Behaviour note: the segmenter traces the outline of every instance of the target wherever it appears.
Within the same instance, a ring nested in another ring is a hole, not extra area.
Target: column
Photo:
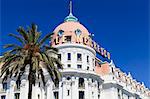
[[[41,88],[41,99],[46,99],[45,96],[46,98],[45,91],[45,87],[44,89],[45,86],[42,87],[44,88]]]
[[[66,80],[65,82],[66,78],[64,76],[62,79],[63,86],[62,87],[62,97],[63,95],[62,99],[66,99],[66,98],[67,92],[66,94],[67,90],[66,92],[67,87],[66,84]]]
[[[88,79],[86,78],[84,78],[85,86],[85,99],[89,99],[89,90],[88,83]]]
[[[87,99],[92,99],[92,80],[93,79],[89,78],[88,87],[89,91],[88,89],[88,96],[89,98]]]
[[[32,86],[32,98],[37,99],[38,99],[37,90],[37,86],[36,88],[37,84],[36,86]]]
[[[46,86],[48,87],[46,88],[47,92],[46,99],[54,99],[54,96],[52,88],[53,84],[52,82],[48,81]]]
[[[98,99],[98,83],[95,79],[94,86],[94,99]]]
[[[112,88],[107,89],[103,89],[101,92],[100,97],[100,99],[110,99],[111,96],[111,99],[118,99],[118,95],[117,88],[112,87]]]
[[[10,92],[6,92],[10,94],[7,94],[8,98],[9,99],[15,98],[14,97],[14,93],[15,83],[16,85],[15,80],[14,82],[13,80],[9,82],[11,83],[7,85],[10,85],[10,88],[7,90]],[[7,97],[6,96],[6,98],[7,98]]]
[[[70,99],[79,99],[79,94],[78,87],[78,83],[79,77],[74,78],[76,77],[72,77],[72,88],[71,93],[72,97],[71,95],[72,98]]]
[[[27,80],[23,79],[21,82],[20,91],[20,99],[28,99],[28,93],[29,85]]]
[[[62,88],[63,90],[63,85],[62,81],[60,82],[59,83],[59,99],[62,99],[63,97],[63,92]]]

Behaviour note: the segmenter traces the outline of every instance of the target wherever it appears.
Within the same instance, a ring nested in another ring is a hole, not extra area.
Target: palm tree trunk
[[[33,77],[32,67],[33,69],[32,65],[33,67],[32,60],[32,53],[30,53],[30,58],[29,63],[30,65],[28,78],[29,84],[28,95],[28,99],[32,99],[32,91]]]
[[[29,73],[29,79],[28,77],[29,84],[28,95],[28,99],[32,99],[32,75],[33,74]]]

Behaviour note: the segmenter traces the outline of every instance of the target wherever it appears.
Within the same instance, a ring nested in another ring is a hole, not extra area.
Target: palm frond
[[[44,86],[45,86],[46,82],[45,81],[45,77],[42,69],[39,69],[39,73],[41,76],[42,81]]]
[[[21,51],[23,49],[21,48],[14,48],[14,49],[7,51],[2,54],[7,55],[9,54],[10,55],[15,52],[16,52],[16,53]]]
[[[35,34],[34,43],[34,44],[38,43],[39,37],[40,39],[41,34],[42,33],[38,32]]]
[[[63,69],[62,62],[61,64],[60,60],[53,57],[51,57],[52,61],[55,62],[58,68],[59,69]]]
[[[31,26],[33,31],[37,32],[37,28],[38,28],[36,24],[32,23]]]
[[[25,72],[25,67],[27,66],[23,65],[19,70],[20,70],[19,74],[17,78],[17,80],[20,80],[23,75]]]
[[[13,44],[7,44],[2,47],[4,48],[11,48],[9,47],[21,48],[19,45]]]
[[[27,33],[24,29],[23,27],[19,27],[17,30],[19,33],[24,39],[27,44],[29,41],[29,39]]]
[[[12,66],[14,66],[11,64],[15,63],[14,59],[15,60],[20,57],[22,56],[13,55],[15,56],[13,56],[5,61],[3,65],[2,64],[1,73],[0,77],[2,77],[7,70]]]
[[[44,46],[45,50],[54,50],[52,51],[58,52],[58,49],[54,47],[46,45]]]
[[[11,36],[15,38],[22,43],[23,46],[25,43],[24,41],[20,36],[10,33],[9,36]]]
[[[15,64],[11,70],[9,76],[10,74],[9,78],[10,78],[15,74],[16,74],[17,71],[19,71],[18,67],[19,69],[19,65],[17,64]]]
[[[3,78],[2,81],[3,84],[6,80],[7,82],[9,71],[8,69],[5,73],[6,73]]]
[[[51,33],[47,34],[43,39],[41,39],[38,45],[39,46],[41,46],[47,39],[51,37],[52,34],[53,36],[53,33]]]

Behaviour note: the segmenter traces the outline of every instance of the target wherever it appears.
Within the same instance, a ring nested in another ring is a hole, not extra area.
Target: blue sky
[[[149,34],[148,27],[149,23],[148,16],[148,0],[92,0],[94,1],[88,0],[73,0],[73,12],[75,16],[79,19],[81,23],[85,25],[90,32],[95,34],[94,40],[96,41],[105,48],[110,51],[113,60],[117,67],[120,67],[122,71],[126,72],[130,72],[137,81],[144,82],[146,86],[150,87],[150,69],[149,46]],[[53,31],[56,26],[63,22],[64,18],[68,15],[69,11],[68,10],[69,0],[1,0],[1,10],[0,39],[0,52],[3,53],[2,45],[13,42],[17,43],[12,38],[8,37],[8,33],[13,33],[17,34],[16,30],[18,26],[22,26],[26,27],[28,25],[33,22],[39,25],[39,30],[43,32],[43,35]]]

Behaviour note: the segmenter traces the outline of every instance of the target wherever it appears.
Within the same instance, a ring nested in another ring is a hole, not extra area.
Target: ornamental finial
[[[70,8],[69,6],[70,10],[70,15],[72,15],[72,1],[70,0],[70,5],[69,3]]]
[[[71,21],[78,22],[78,20],[75,16],[74,17],[72,13],[73,13],[72,9],[73,10],[72,4],[72,0],[70,0],[69,8],[69,12],[70,11],[68,16],[63,20],[66,22]]]

